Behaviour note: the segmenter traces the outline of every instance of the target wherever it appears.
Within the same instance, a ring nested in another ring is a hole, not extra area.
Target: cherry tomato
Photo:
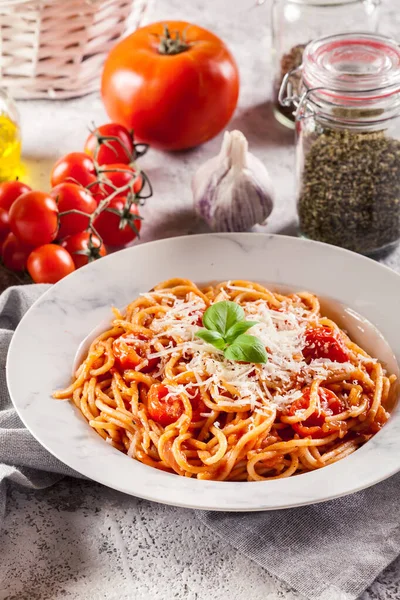
[[[178,396],[173,396],[169,398],[166,398],[169,392],[167,387],[162,384],[152,384],[148,392],[147,401],[147,406],[150,418],[165,427],[177,421],[184,411],[183,403]]]
[[[137,204],[131,204],[129,209],[125,208],[126,204],[126,198],[115,198],[111,200],[106,209],[101,212],[94,222],[94,226],[106,245],[115,246],[122,246],[126,245],[135,239],[141,227],[141,220],[137,218],[139,214],[139,210]],[[107,210],[109,208],[118,211],[119,215]]]
[[[96,181],[96,172],[94,163],[91,157],[82,152],[73,152],[64,156],[57,161],[54,166],[51,173],[51,186],[54,187],[61,183],[67,181],[71,183],[80,184],[85,188]]]
[[[115,188],[120,188],[129,184],[132,183],[131,187],[123,190],[114,197],[126,197],[131,189],[134,193],[138,193],[141,191],[143,184],[143,179],[141,175],[136,173],[136,171],[133,167],[123,164],[109,164],[101,170],[100,177],[101,182],[95,185],[92,190],[95,195],[97,200],[105,198],[112,194],[116,191]]]
[[[8,212],[4,209],[0,207],[0,243],[2,243],[10,232],[9,221],[9,216]]]
[[[116,123],[110,123],[99,126],[94,132],[90,134],[86,141],[84,150],[89,155],[100,165],[105,165],[117,163],[121,163],[128,164],[135,159],[134,150],[134,146],[131,133],[123,126]],[[110,137],[118,139],[106,139]]]
[[[58,209],[54,198],[47,194],[39,191],[31,191],[19,197],[12,205],[9,213],[10,221],[10,229],[17,237],[28,244],[35,246],[49,243],[56,238],[58,230]]]
[[[323,431],[322,427],[325,422],[326,417],[338,414],[344,411],[345,407],[341,401],[333,392],[326,388],[320,387],[318,392],[320,400],[320,410],[316,410],[313,414],[304,421],[298,422],[292,424],[293,429],[302,437],[320,438],[329,436],[330,432]],[[310,401],[310,388],[305,388],[302,397],[294,401],[289,410],[289,415],[295,415],[296,411],[308,408]]]
[[[305,340],[306,344],[303,350],[303,355],[305,359],[311,359],[326,358],[336,362],[345,362],[348,360],[349,356],[346,346],[344,344],[330,328],[325,326],[308,329],[305,335]]]
[[[142,141],[164,150],[181,150],[196,146],[217,135],[228,123],[236,106],[239,92],[239,75],[235,60],[221,39],[205,29],[183,21],[163,21],[140,28],[113,47],[106,60],[102,77],[102,96],[105,107],[111,119],[135,131],[135,135]],[[165,31],[167,26],[171,39],[166,40]]]
[[[27,261],[27,268],[30,275],[35,283],[55,283],[75,270],[74,262],[69,252],[57,244],[45,244],[34,249],[30,254]]]
[[[13,233],[9,233],[5,239],[2,246],[2,258],[4,266],[9,269],[15,271],[22,271],[26,268],[26,264],[29,256],[33,249],[33,247],[19,240]]]
[[[32,190],[29,186],[17,180],[15,181],[8,181],[0,183],[0,207],[8,211],[15,200],[21,195]]]
[[[78,210],[90,215],[97,207],[97,203],[90,192],[86,189],[79,185],[71,183],[61,183],[51,190],[50,195],[56,200],[59,212],[60,213],[71,210]],[[62,239],[68,236],[84,231],[89,226],[89,218],[82,215],[72,213],[67,215],[60,216],[59,225],[58,238]]]
[[[130,333],[122,335],[113,342],[113,352],[118,362],[122,369],[135,369],[146,358],[149,353],[153,351],[150,347],[150,345],[145,343],[147,338]],[[154,370],[157,366],[160,360],[156,358],[148,359],[148,364],[141,367],[140,371],[144,373],[148,373]]]
[[[90,238],[90,232],[80,232],[66,238],[61,242],[61,246],[67,250],[71,255],[76,269],[77,269],[107,254],[106,249],[97,236],[93,234],[91,239],[92,245],[91,249],[89,244]]]

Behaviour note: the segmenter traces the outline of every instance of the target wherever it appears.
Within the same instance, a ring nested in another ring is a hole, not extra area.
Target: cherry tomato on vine
[[[35,246],[50,243],[56,238],[58,230],[58,210],[57,205],[53,197],[43,192],[37,191],[31,191],[19,197],[12,205],[9,213],[10,229],[17,237],[26,243]]]
[[[54,187],[66,181],[72,183],[79,184],[85,187],[96,181],[96,172],[94,163],[91,157],[83,152],[72,152],[60,158],[55,164],[51,173],[51,186]]]
[[[27,268],[30,275],[35,283],[55,283],[75,270],[73,259],[67,250],[56,244],[45,244],[34,249],[30,254],[27,261]]]
[[[70,254],[74,263],[76,270],[92,261],[104,256],[107,254],[105,246],[96,235],[92,234],[91,239],[92,247],[90,247],[90,233],[85,231],[83,232],[79,232],[64,239],[61,244]]]
[[[305,334],[305,340],[306,344],[303,353],[304,358],[309,359],[327,358],[329,360],[342,363],[347,361],[349,357],[348,350],[342,341],[338,338],[337,334],[328,327],[322,327],[310,328]]]
[[[143,186],[143,178],[134,168],[125,164],[111,164],[103,167],[100,172],[100,182],[93,187],[93,192],[96,196],[96,199],[102,199],[107,197],[115,192],[115,188],[125,188],[114,197],[126,197],[131,190],[136,194],[140,192]]]
[[[5,239],[10,232],[9,221],[9,216],[8,212],[4,209],[0,207],[0,245]]]
[[[9,269],[15,271],[23,271],[26,267],[27,260],[33,249],[33,247],[19,240],[13,233],[9,233],[2,245],[2,258],[4,266]]]
[[[292,428],[302,437],[309,437],[316,438],[327,437],[331,433],[323,431],[322,427],[325,422],[326,417],[338,414],[344,411],[344,406],[340,399],[330,390],[326,388],[320,387],[318,391],[320,402],[320,409],[315,411],[312,415],[305,420],[292,424]],[[289,410],[289,415],[295,415],[298,410],[303,410],[308,408],[310,401],[310,388],[304,389],[302,397],[294,401]]]
[[[27,192],[31,191],[31,188],[27,185],[17,180],[13,181],[8,181],[0,183],[0,207],[8,211],[10,210],[11,206],[16,199],[23,194]]]
[[[113,198],[107,206],[96,218],[93,225],[105,244],[111,246],[125,246],[136,238],[141,228],[141,219],[139,218],[139,209],[137,205],[132,203],[129,208],[127,198]]]
[[[122,125],[115,123],[107,123],[96,128],[88,137],[85,144],[84,150],[89,155],[100,165],[105,165],[117,163],[121,163],[128,164],[135,159],[134,146],[131,133]]]
[[[62,213],[71,210],[78,210],[90,215],[97,207],[97,202],[89,191],[81,186],[76,184],[64,182],[58,185],[51,190],[50,195],[56,200],[59,212]],[[63,239],[68,236],[84,231],[89,226],[89,218],[82,215],[71,213],[72,214],[60,215],[59,220],[59,225],[58,238]]]

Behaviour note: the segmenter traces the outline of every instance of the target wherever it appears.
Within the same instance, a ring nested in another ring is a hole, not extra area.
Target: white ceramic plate
[[[9,391],[20,417],[39,442],[64,463],[93,480],[129,494],[164,503],[201,509],[239,511],[271,510],[319,502],[345,495],[375,484],[400,470],[400,410],[395,408],[387,425],[363,447],[347,458],[319,470],[286,479],[262,482],[226,482],[200,481],[162,472],[131,459],[109,445],[92,430],[77,410],[67,401],[56,401],[51,398],[52,391],[69,384],[72,365],[78,346],[97,324],[111,317],[110,306],[124,307],[140,293],[148,290],[160,281],[177,276],[203,282],[242,278],[287,287],[293,290],[308,290],[326,298],[330,298],[362,315],[377,327],[392,348],[398,363],[400,358],[400,276],[389,269],[367,258],[327,245],[289,237],[252,233],[190,236],[143,244],[114,254],[77,271],[54,286],[38,300],[25,316],[14,334],[8,355],[7,372]],[[379,334],[368,338],[393,370],[395,363]],[[355,337],[365,335],[370,329],[361,321],[352,320]]]

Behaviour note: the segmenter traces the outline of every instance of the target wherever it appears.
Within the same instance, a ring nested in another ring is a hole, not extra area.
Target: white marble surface
[[[64,599],[153,600],[243,600],[251,596],[253,600],[296,600],[299,596],[217,538],[200,524],[189,510],[166,507],[135,499],[93,483],[65,480],[49,490],[30,492],[14,488],[10,490],[5,530],[1,538],[0,577],[0,599],[31,600]],[[196,22],[212,29],[228,42],[238,61],[242,79],[242,85],[239,106],[231,126],[241,129],[249,139],[251,148],[269,167],[277,192],[276,207],[267,228],[268,232],[292,230],[294,212],[293,195],[294,186],[292,136],[273,121],[268,103],[270,74],[268,48],[268,8],[255,8],[253,0],[156,0],[148,19],[182,18]],[[83,142],[87,126],[94,120],[99,123],[105,119],[101,104],[96,95],[68,102],[21,102],[25,155],[29,177],[34,182],[46,185],[50,166],[62,153],[78,149]],[[167,157],[152,150],[143,161],[154,184],[156,194],[146,207],[142,241],[201,230],[202,226],[193,216],[189,183],[193,168],[218,150],[219,138],[192,152]],[[400,561],[396,561],[363,596],[363,600],[397,600],[400,596]],[[398,38],[400,30],[400,14],[397,0],[386,0],[386,15],[382,30]],[[400,250],[385,260],[392,267],[400,270]]]

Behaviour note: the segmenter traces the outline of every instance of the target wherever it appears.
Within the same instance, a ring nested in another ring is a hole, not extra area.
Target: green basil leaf
[[[243,334],[236,338],[235,342],[224,351],[225,358],[235,361],[239,361],[260,364],[266,363],[268,358],[265,348],[261,341],[255,336]]]
[[[210,306],[205,312],[203,316],[203,325],[209,330],[217,331],[223,336],[225,336],[229,329],[238,321],[244,320],[245,316],[243,308],[237,303],[229,301],[221,301]]]
[[[211,344],[219,349],[225,349],[226,344],[221,334],[215,331],[209,331],[206,329],[200,329],[196,334],[196,336]]]
[[[232,344],[239,336],[243,334],[249,329],[254,326],[258,324],[258,322],[246,321],[239,321],[232,326],[228,331],[225,336],[225,340],[228,344]]]

